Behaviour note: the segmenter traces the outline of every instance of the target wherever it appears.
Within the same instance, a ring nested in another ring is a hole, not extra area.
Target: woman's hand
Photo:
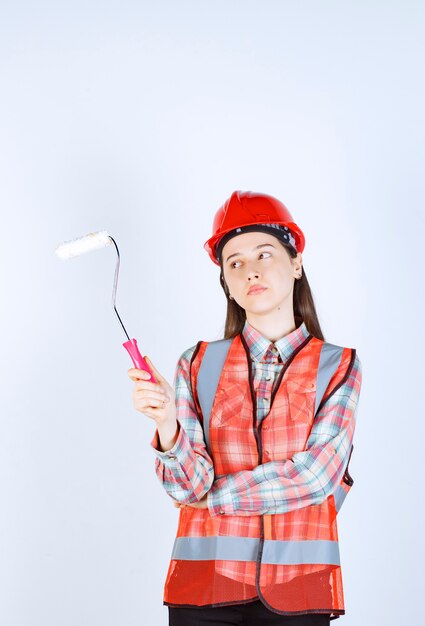
[[[145,359],[150,367],[155,378],[159,382],[155,383],[149,381],[150,375],[144,370],[136,368],[130,368],[128,371],[129,378],[135,382],[133,392],[133,404],[135,409],[153,420],[158,424],[174,424],[176,417],[175,394],[173,388],[153,365],[149,358],[145,356]]]
[[[194,503],[184,503],[174,502],[174,505],[178,508],[183,508],[187,506],[188,507],[199,508],[203,509],[208,508],[207,501],[207,493],[202,499]]]

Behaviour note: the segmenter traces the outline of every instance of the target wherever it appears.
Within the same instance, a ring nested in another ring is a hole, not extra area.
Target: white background
[[[126,626],[168,624],[168,609],[162,605],[162,592],[179,515],[154,473],[153,422],[133,409],[127,369],[133,365],[121,344],[126,339],[110,304],[116,256],[112,247],[65,262],[54,256],[59,242],[104,228],[116,239],[122,256],[116,305],[129,332],[170,382],[180,353],[200,339],[213,340],[223,335],[225,304],[216,267],[203,249],[216,210],[235,189],[266,192],[283,200],[307,237],[303,260],[327,341],[356,348],[363,364],[363,383],[350,472],[355,482],[338,518],[346,611],[340,622],[347,626],[396,626],[420,621],[424,554],[423,527],[424,373],[423,291],[424,99],[424,4],[419,1],[277,1],[227,0],[22,2],[9,0],[0,4],[0,182],[1,244],[0,621],[0,626]]]

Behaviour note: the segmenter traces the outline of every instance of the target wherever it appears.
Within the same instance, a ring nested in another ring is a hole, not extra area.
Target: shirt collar
[[[242,332],[244,338],[248,346],[252,360],[259,362],[276,362],[276,358],[279,354],[283,363],[285,363],[294,351],[297,348],[302,344],[309,335],[307,328],[304,322],[297,328],[275,342],[274,343],[265,337],[246,320]],[[275,347],[275,351],[271,349]]]

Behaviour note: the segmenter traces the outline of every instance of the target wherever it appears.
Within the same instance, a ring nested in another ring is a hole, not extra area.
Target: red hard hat
[[[289,211],[283,203],[269,195],[251,192],[235,191],[218,210],[214,218],[212,237],[205,242],[204,247],[215,264],[220,265],[216,257],[216,247],[220,239],[228,232],[239,227],[258,224],[277,224],[288,227],[294,236],[296,244],[296,251],[302,253],[304,249],[305,241],[304,235],[300,228],[295,224]]]

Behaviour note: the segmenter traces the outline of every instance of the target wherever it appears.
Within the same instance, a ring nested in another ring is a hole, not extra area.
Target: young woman
[[[179,357],[173,389],[147,358],[158,383],[148,382],[144,371],[132,368],[127,372],[134,383],[133,400],[135,408],[155,421],[157,427],[152,442],[157,477],[180,510],[178,528],[164,589],[164,604],[168,606],[170,626],[216,624],[324,625],[345,613],[336,516],[353,482],[348,472],[361,382],[361,365],[355,349],[325,343],[302,261],[304,235],[282,203],[269,195],[235,191],[215,216],[212,236],[204,245],[213,262],[220,266],[220,281],[227,300],[227,315],[223,340],[197,343]]]

